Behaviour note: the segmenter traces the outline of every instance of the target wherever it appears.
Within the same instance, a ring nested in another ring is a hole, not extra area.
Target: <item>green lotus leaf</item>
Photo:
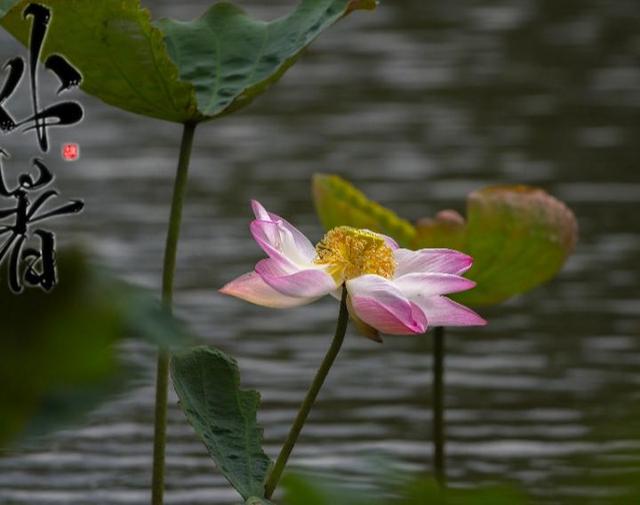
[[[180,405],[190,423],[207,448],[211,457],[225,477],[247,502],[255,504],[257,498],[264,496],[264,485],[271,462],[262,449],[262,430],[257,423],[257,411],[261,400],[257,391],[240,389],[240,377],[237,363],[232,358],[213,348],[200,347],[177,355],[172,359],[171,372],[174,386],[180,400]]]
[[[475,288],[456,296],[457,301],[475,306],[499,303],[513,296],[530,290],[554,277],[558,273],[573,250],[577,240],[577,223],[572,212],[566,205],[539,188],[519,186],[493,186],[473,192],[467,197],[467,222],[460,217],[452,226],[452,210],[433,219],[418,222],[415,248],[432,247],[453,247],[474,257],[474,265],[466,275],[478,283]]]
[[[340,225],[363,227],[392,236],[404,247],[415,249],[430,247],[441,247],[457,249],[474,257],[474,267],[465,275],[478,283],[474,289],[454,296],[457,301],[474,306],[497,304],[513,296],[528,291],[552,278],[558,273],[573,250],[577,239],[577,225],[573,213],[561,202],[540,189],[526,186],[495,186],[473,192],[468,196],[467,221],[455,211],[448,210],[440,212],[434,219],[423,219],[414,226],[372,201],[346,181],[336,176],[318,175],[314,177],[313,190],[317,212],[323,225],[328,229]]]
[[[149,11],[141,7],[140,0],[40,0],[53,11],[49,31],[42,55],[43,59],[54,53],[63,54],[83,75],[82,89],[109,104],[138,114],[182,123],[209,120],[241,108],[279,79],[296,60],[304,49],[325,29],[353,10],[375,8],[374,0],[303,0],[291,14],[271,22],[256,21],[248,17],[240,8],[225,2],[213,5],[201,18],[190,22],[167,20],[152,21]],[[25,45],[29,37],[30,21],[23,19],[22,13],[29,0],[0,0],[0,24]]]
[[[346,225],[358,228],[365,228],[391,236],[401,243],[407,246],[413,242],[416,232],[414,226],[409,222],[399,217],[392,211],[370,200],[360,191],[339,176],[323,174],[315,174],[313,178],[313,195],[317,213],[321,222],[326,230],[342,225]]]
[[[49,293],[33,288],[16,295],[9,291],[4,273],[0,277],[0,312],[3,330],[0,339],[0,446],[31,441],[36,437],[74,422],[100,403],[131,387],[131,380],[138,380],[138,366],[126,360],[117,344],[126,338],[141,338],[152,344],[177,349],[192,343],[182,326],[161,308],[159,301],[144,291],[116,279],[105,271],[90,265],[82,253],[74,251],[58,251],[57,258],[59,284]]]

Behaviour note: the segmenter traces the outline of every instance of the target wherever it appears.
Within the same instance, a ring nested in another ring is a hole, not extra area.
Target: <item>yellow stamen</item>
[[[392,278],[396,268],[396,262],[392,250],[381,236],[368,230],[354,228],[346,226],[340,226],[329,231],[316,247],[317,257],[314,263],[330,265],[329,271],[336,281],[340,282],[367,274],[375,274],[387,278]]]

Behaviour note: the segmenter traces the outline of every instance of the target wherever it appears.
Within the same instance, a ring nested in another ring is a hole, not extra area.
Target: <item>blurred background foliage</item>
[[[324,479],[305,475],[289,474],[283,482],[285,490],[283,501],[285,505],[432,505],[524,505],[529,503],[523,494],[511,487],[495,485],[479,488],[457,489],[442,489],[435,481],[426,478],[409,480],[398,479],[394,482],[387,476],[387,482],[378,482],[379,486],[374,490],[357,490],[331,480],[325,477]]]
[[[0,303],[3,325],[0,351],[0,450],[26,442],[77,421],[101,403],[127,391],[141,379],[139,367],[127,359],[120,345],[127,339],[139,338],[149,343],[177,349],[194,342],[180,323],[162,310],[155,296],[116,279],[105,270],[92,265],[81,251],[70,249],[57,254],[58,274],[64,281],[50,293],[31,288],[18,296],[7,290],[5,275],[0,275]]]

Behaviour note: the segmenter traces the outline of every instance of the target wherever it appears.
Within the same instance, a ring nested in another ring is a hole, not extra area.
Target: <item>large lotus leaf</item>
[[[242,107],[280,78],[302,52],[322,31],[353,10],[375,8],[375,0],[304,0],[289,16],[270,22],[252,20],[239,8],[229,3],[219,3],[213,6],[199,19],[189,22],[166,20],[152,22],[149,11],[140,6],[140,0],[40,0],[40,4],[50,7],[52,11],[49,33],[43,52],[43,59],[54,53],[62,54],[81,71],[83,78],[82,89],[109,104],[135,113],[176,122],[201,121],[214,118]],[[24,44],[28,41],[30,22],[23,19],[22,12],[31,0],[0,0],[0,16],[6,13],[0,24]]]
[[[179,81],[177,66],[168,57],[162,32],[152,24],[149,11],[140,7],[140,0],[45,0],[38,3],[51,8],[52,16],[42,54],[43,60],[52,54],[62,54],[83,74],[82,89],[111,105],[139,114],[179,122],[199,118],[193,88],[189,83]],[[14,7],[10,9],[0,24],[26,46],[29,38],[31,19],[24,20],[22,13],[30,0],[13,1]]]
[[[217,349],[200,347],[175,356],[172,361],[171,370],[174,386],[180,400],[180,405],[192,426],[222,473],[245,500],[255,503],[264,495],[264,484],[270,465],[270,459],[262,449],[262,430],[257,423],[257,412],[261,396],[257,391],[240,389],[240,378],[237,362]]]
[[[0,343],[0,447],[6,447],[9,443],[24,442],[76,420],[101,402],[130,387],[133,380],[138,380],[138,366],[126,360],[117,344],[126,338],[141,338],[153,344],[178,349],[190,343],[182,326],[161,308],[159,301],[145,292],[115,279],[103,270],[90,266],[80,252],[59,252],[57,260],[59,283],[49,294],[32,288],[19,295],[10,293],[4,273],[0,277],[0,315],[2,322]]]
[[[318,213],[323,224],[327,229],[340,225],[363,227],[393,236],[403,247],[414,249],[429,247],[443,247],[457,249],[473,256],[475,265],[466,275],[478,283],[474,289],[455,296],[456,300],[469,305],[478,306],[495,304],[529,290],[554,277],[559,271],[574,248],[577,238],[577,225],[573,213],[561,202],[540,189],[524,186],[495,186],[472,192],[468,198],[467,221],[455,211],[448,210],[439,213],[435,219],[424,219],[413,226],[367,198],[350,184],[337,176],[317,175],[314,179],[314,196]]]

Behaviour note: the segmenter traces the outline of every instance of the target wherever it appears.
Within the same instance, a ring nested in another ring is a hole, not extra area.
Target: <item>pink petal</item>
[[[283,218],[275,214],[268,212],[257,200],[252,200],[251,204],[256,218],[255,222],[272,224],[262,231],[262,235],[270,246],[276,249],[296,263],[311,263],[316,256],[316,252],[314,247],[307,237],[296,228]]]
[[[256,200],[251,200],[251,206],[255,216],[256,220],[270,221],[271,219],[269,214],[262,204]]]
[[[441,296],[432,297],[414,300],[417,305],[423,310],[427,317],[431,326],[483,326],[488,323],[472,310],[445,297]]]
[[[276,224],[266,221],[262,221],[254,220],[250,225],[251,234],[258,244],[270,258],[279,263],[283,269],[292,272],[299,270],[299,267],[283,253],[278,245],[279,237],[279,232]]]
[[[460,276],[451,274],[435,273],[410,273],[394,279],[391,281],[395,287],[399,289],[402,294],[409,299],[415,301],[416,298],[425,298],[433,296],[459,292],[473,288],[476,284],[475,282]]]
[[[451,249],[422,249],[417,251],[413,251],[406,249],[398,249],[393,253],[397,262],[396,278],[409,273],[422,272],[461,274],[468,270],[472,266],[473,260],[470,256]]]
[[[412,334],[425,333],[427,326],[427,320],[422,310],[415,304],[406,299],[398,289],[394,287],[392,283],[382,277],[374,275],[366,275],[347,281],[347,287],[356,316],[367,324],[384,333],[391,334]]]
[[[350,295],[347,300],[348,302],[348,310],[352,321],[358,333],[364,336],[369,339],[378,343],[384,342],[378,330],[371,326],[366,323],[358,317],[351,301]]]
[[[281,222],[277,222],[254,220],[250,226],[251,233],[256,241],[261,247],[270,257],[278,262],[291,273],[311,265],[315,256],[315,252],[310,243],[308,244],[314,251],[312,255],[304,245],[301,246],[291,233]]]
[[[280,261],[269,258],[258,261],[256,265],[255,270],[261,277],[265,275],[275,276],[278,277],[290,275],[299,272],[303,270],[302,268],[298,268],[292,271],[288,268],[286,264],[282,264]]]
[[[269,216],[274,223],[277,223],[281,232],[287,241],[292,240],[294,241],[292,247],[301,252],[299,253],[308,261],[312,261],[317,255],[315,248],[308,238],[294,226],[285,219],[275,214],[270,213]]]
[[[267,284],[280,293],[287,296],[315,298],[329,294],[337,288],[336,283],[331,275],[330,275],[323,269],[318,268],[302,269],[293,273],[286,272],[279,263],[271,259],[261,260],[256,266],[256,272]]]
[[[288,308],[308,304],[315,300],[312,298],[290,297],[282,294],[275,290],[263,281],[261,277],[253,271],[244,275],[232,281],[219,290],[221,293],[239,298],[254,304],[272,308]]]

